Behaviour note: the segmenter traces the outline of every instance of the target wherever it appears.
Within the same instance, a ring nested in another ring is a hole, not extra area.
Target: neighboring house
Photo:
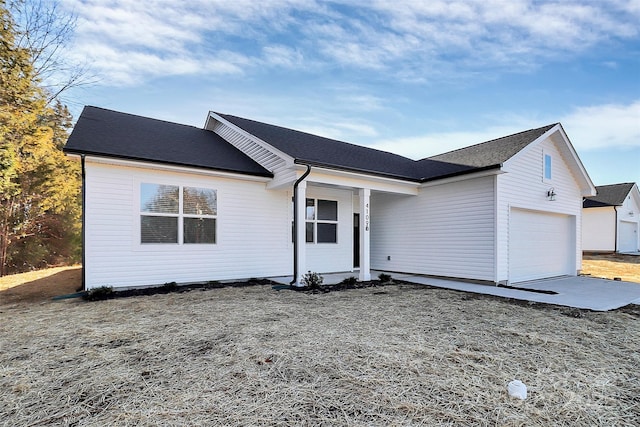
[[[390,153],[233,116],[210,112],[203,129],[92,107],[85,107],[65,147],[65,152],[82,158],[84,177],[84,287],[106,286],[123,287],[157,284],[294,275],[298,285],[304,272],[355,272],[361,280],[371,279],[371,269],[468,279],[496,283],[510,283],[555,276],[576,275],[581,266],[581,217],[583,197],[595,195],[595,188],[560,124],[553,124],[418,161]]]
[[[597,186],[597,196],[584,199],[583,208],[583,226],[582,230],[584,251],[599,252],[640,252],[640,192],[636,183],[622,183],[610,185]]]

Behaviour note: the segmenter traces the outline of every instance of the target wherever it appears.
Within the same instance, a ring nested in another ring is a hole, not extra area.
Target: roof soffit
[[[294,163],[294,158],[254,135],[248,132],[234,124],[212,111],[210,111],[205,124],[205,129],[213,130],[215,125],[212,121],[216,121],[232,129],[237,133],[248,138],[257,145],[277,156],[285,162],[288,167],[293,167]],[[244,153],[247,155],[253,158],[250,153]]]

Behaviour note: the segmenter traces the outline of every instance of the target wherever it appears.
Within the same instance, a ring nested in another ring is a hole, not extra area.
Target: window
[[[217,194],[216,190],[206,188],[186,187],[146,183],[142,183],[140,187],[141,244],[150,244],[178,243],[187,244],[216,244]]]
[[[324,200],[320,199],[306,199],[306,242],[311,243],[337,243],[337,230],[338,212],[337,201]]]
[[[552,178],[552,159],[550,155],[548,154],[544,154],[544,180],[551,180]]]

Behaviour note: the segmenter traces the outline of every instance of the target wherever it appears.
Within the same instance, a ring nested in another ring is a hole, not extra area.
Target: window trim
[[[313,224],[313,241],[308,241],[305,236],[305,244],[339,244],[339,233],[338,229],[339,219],[339,204],[338,200],[315,197],[305,197],[305,208],[309,200],[313,200],[314,214],[313,219],[308,219],[305,211],[305,230],[308,224]],[[334,202],[336,207],[336,220],[332,220],[318,219],[319,200],[326,202]],[[318,242],[318,224],[333,224],[336,226],[335,241],[327,242]]]
[[[549,184],[553,179],[553,162],[554,164],[553,156],[547,151],[543,150],[542,155],[542,181]],[[549,161],[549,177],[547,177],[547,158]]]
[[[191,248],[211,247],[217,245],[219,242],[218,228],[219,224],[219,210],[218,189],[210,187],[203,183],[192,183],[188,184],[172,182],[168,183],[164,180],[155,179],[142,179],[136,180],[136,190],[134,195],[136,196],[135,211],[137,218],[135,230],[136,234],[134,241],[138,248],[146,248],[150,247],[161,248],[174,248],[177,246],[185,246]],[[142,210],[142,196],[141,187],[145,184],[162,185],[178,187],[179,192],[178,201],[178,213],[147,212]],[[144,216],[152,216],[177,218],[177,242],[157,243],[142,243],[142,231],[141,218]],[[188,214],[184,213],[184,187],[212,190],[216,195],[216,215],[203,214],[201,215],[195,214]],[[202,218],[215,220],[215,229],[214,234],[216,240],[212,243],[186,243],[184,240],[184,218]]]

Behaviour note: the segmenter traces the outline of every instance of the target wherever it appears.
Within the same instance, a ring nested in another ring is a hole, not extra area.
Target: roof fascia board
[[[177,166],[159,163],[134,160],[123,159],[87,154],[84,159],[88,162],[117,166],[150,169],[169,172],[184,173],[232,179],[238,179],[247,181],[268,182],[273,178],[268,177],[221,171],[220,170],[193,168],[181,166]],[[78,157],[82,154],[74,153],[67,153],[68,156]]]
[[[297,160],[294,162],[298,165],[308,165],[313,167],[317,167],[328,170],[334,170],[369,177],[377,177],[382,178],[389,179],[401,182],[409,182],[418,183],[421,182],[417,179],[407,177],[401,177],[395,176],[391,174],[387,174],[383,172],[371,171],[362,171],[345,167],[329,165],[322,163],[306,160]]]
[[[491,166],[486,168],[482,168],[482,170],[477,170],[460,174],[460,173],[446,177],[440,178],[436,178],[432,180],[426,181],[420,185],[421,188],[430,187],[472,179],[502,174],[507,172],[502,170],[501,165],[497,165],[495,166]]]
[[[395,193],[413,195],[417,195],[417,190],[420,184],[416,182],[409,181],[347,171],[319,166],[308,165],[312,167],[311,173],[306,180],[310,183],[326,184],[354,188],[368,188],[374,190]],[[296,165],[296,176],[300,175],[306,165]]]
[[[636,205],[640,207],[640,190],[638,187],[637,183],[634,183],[629,193],[636,203]]]
[[[559,122],[552,130],[557,128],[563,139],[568,149],[575,164],[579,168],[580,176],[583,180],[585,185],[586,183],[586,188],[583,188],[583,197],[591,197],[596,195],[597,191],[595,186],[591,179],[570,140],[564,129]]]
[[[205,124],[205,129],[212,130],[213,128],[213,124],[211,124],[211,120],[217,121],[229,127],[244,136],[250,139],[263,148],[275,154],[284,160],[289,166],[293,164],[295,159],[291,156],[276,148],[254,135],[248,132],[225,119],[214,112],[210,111]]]

